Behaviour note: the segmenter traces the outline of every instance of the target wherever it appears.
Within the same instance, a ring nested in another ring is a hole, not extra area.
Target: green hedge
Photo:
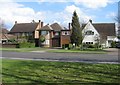
[[[18,48],[31,48],[35,47],[35,44],[33,43],[26,42],[22,42],[21,44],[20,42]]]

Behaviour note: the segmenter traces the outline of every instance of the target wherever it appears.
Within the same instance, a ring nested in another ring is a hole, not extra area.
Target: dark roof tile
[[[15,31],[15,33],[24,32],[34,32],[37,27],[39,23],[17,23],[17,25],[16,23],[10,31],[10,33],[14,33]]]
[[[54,31],[60,31],[64,29],[64,28],[57,23],[52,23],[54,24],[50,25]]]

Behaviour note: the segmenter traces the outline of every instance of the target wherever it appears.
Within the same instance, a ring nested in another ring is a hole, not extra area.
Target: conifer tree
[[[75,46],[80,46],[78,45],[82,44],[82,29],[80,27],[79,19],[77,14],[75,10],[73,13],[72,22],[71,24],[72,28],[71,41],[72,44],[75,43]]]

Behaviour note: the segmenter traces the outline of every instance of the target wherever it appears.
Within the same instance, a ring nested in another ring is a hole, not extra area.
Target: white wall
[[[97,31],[89,21],[83,30],[82,29],[83,39],[83,43],[89,42],[93,42],[94,45],[96,43],[95,38],[96,37],[100,38],[99,37],[99,33]],[[86,32],[91,30],[93,33],[94,31],[94,35],[85,35]]]

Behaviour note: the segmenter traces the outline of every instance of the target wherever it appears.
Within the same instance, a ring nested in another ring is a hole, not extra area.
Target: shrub
[[[16,47],[23,48],[31,48],[36,46],[34,45],[36,44],[27,42],[23,42],[18,44],[20,45]]]
[[[42,34],[40,37],[40,42],[44,43],[43,42],[45,41],[45,38]]]
[[[116,47],[116,42],[113,41],[111,44],[111,47],[114,48]]]
[[[71,44],[69,44],[69,48],[67,49],[73,49],[73,45]]]
[[[62,45],[62,47],[63,49],[68,48],[69,48],[69,44],[66,44]]]

